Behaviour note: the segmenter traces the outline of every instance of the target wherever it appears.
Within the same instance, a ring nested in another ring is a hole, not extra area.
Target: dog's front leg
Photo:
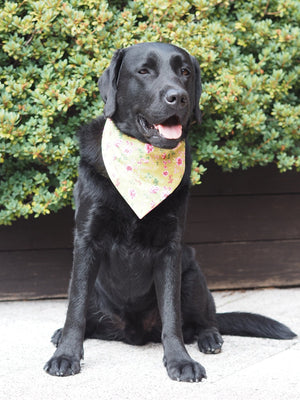
[[[69,294],[69,304],[65,324],[58,342],[58,346],[52,358],[46,364],[44,368],[46,372],[52,375],[61,376],[73,375],[80,372],[80,360],[83,356],[83,343],[86,324],[86,313],[89,294],[94,283],[98,269],[98,264],[92,250],[86,247],[79,249],[75,239],[74,258]]]
[[[180,257],[167,255],[164,259],[156,268],[154,272],[154,278],[159,310],[162,322],[162,341],[164,349],[164,363],[167,369],[168,374],[171,379],[179,381],[198,382],[202,380],[202,378],[206,378],[206,373],[204,368],[190,357],[184,345],[182,334],[181,307],[181,262]]]

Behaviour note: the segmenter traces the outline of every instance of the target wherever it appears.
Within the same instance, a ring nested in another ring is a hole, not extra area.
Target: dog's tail
[[[262,315],[243,312],[231,312],[229,313],[217,313],[217,321],[220,333],[224,335],[244,336],[253,337],[257,337],[277,339],[291,339],[298,336],[283,324],[277,321]]]

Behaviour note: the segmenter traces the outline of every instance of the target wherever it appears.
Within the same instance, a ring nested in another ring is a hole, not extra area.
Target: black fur
[[[261,316],[244,313],[216,314],[214,301],[191,248],[182,243],[187,205],[191,162],[189,147],[186,146],[186,169],[181,184],[167,199],[141,220],[134,213],[120,195],[109,179],[104,166],[101,153],[101,138],[105,117],[101,116],[82,129],[79,134],[81,154],[78,180],[75,190],[76,212],[75,216],[74,261],[70,286],[68,311],[64,328],[55,332],[52,341],[58,348],[44,368],[49,374],[62,376],[80,372],[80,360],[83,355],[83,338],[96,338],[110,340],[119,340],[136,345],[142,345],[150,341],[162,341],[164,349],[164,362],[170,378],[185,381],[199,381],[206,376],[205,369],[188,355],[184,343],[198,342],[199,349],[205,353],[220,353],[223,341],[220,333],[288,339],[295,336],[288,328],[277,322]],[[201,92],[200,70],[197,61],[183,50],[171,45],[148,43],[117,51],[110,66],[99,80],[100,91],[105,103],[105,116],[112,118],[121,131],[142,141],[164,148],[174,148],[180,140],[186,140],[188,127],[192,119],[200,120],[199,100]],[[183,127],[182,136],[178,139],[166,139],[152,129],[146,130],[139,124],[141,114],[149,125],[161,123],[174,114]]]
[[[295,337],[295,334],[288,328],[284,325],[277,322],[276,320],[257,314],[241,312],[232,312],[230,313],[217,314],[217,321],[220,332],[225,335],[231,335],[266,338],[281,339],[291,339]]]

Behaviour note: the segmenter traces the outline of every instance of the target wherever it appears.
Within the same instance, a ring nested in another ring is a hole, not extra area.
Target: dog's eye
[[[149,74],[149,70],[145,68],[143,68],[139,70],[138,73],[143,75],[148,74]]]
[[[182,68],[181,70],[181,74],[185,76],[189,76],[190,75],[190,71],[186,68]]]

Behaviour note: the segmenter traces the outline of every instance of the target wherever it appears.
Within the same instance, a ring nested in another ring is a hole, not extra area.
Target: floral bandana
[[[140,219],[141,219],[157,206],[175,190],[181,181],[185,171],[185,141],[180,142],[176,148],[172,149],[163,149],[144,143],[121,132],[115,125],[111,119],[107,119],[105,125],[102,138],[102,154],[105,166],[110,179],[119,192]]]

